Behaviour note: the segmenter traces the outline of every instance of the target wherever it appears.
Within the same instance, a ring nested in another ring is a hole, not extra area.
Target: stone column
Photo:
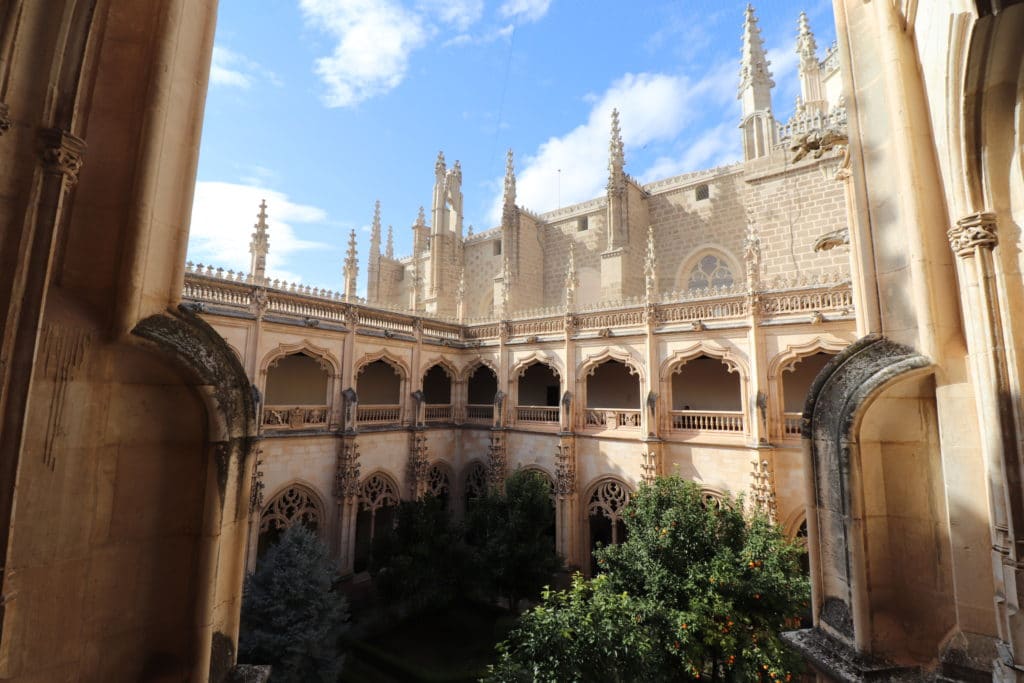
[[[256,460],[253,466],[249,505],[249,515],[248,538],[246,550],[245,570],[246,574],[254,572],[256,567],[261,513],[264,501],[263,496],[265,485],[262,479],[263,473],[261,469],[262,461],[262,449],[256,452]]]
[[[993,250],[998,244],[996,214],[981,212],[962,217],[948,232],[950,245],[957,258],[961,299],[980,429],[982,451],[988,482],[992,563],[999,636],[1008,649],[1003,658],[1017,663],[1024,662],[1024,614],[1020,611],[1024,600],[1024,513],[1018,457],[1017,438],[1011,387],[1007,369],[1006,345]],[[995,675],[994,680],[1018,680],[1012,672],[1004,671]]]
[[[575,436],[571,433],[560,433],[555,456],[556,480],[555,484],[556,502],[556,549],[568,567],[580,567],[579,521],[577,511],[576,456]]]
[[[347,433],[340,439],[335,478],[334,496],[337,508],[337,532],[334,543],[339,572],[343,576],[351,575],[354,570],[354,558],[360,472],[358,444],[354,433]]]

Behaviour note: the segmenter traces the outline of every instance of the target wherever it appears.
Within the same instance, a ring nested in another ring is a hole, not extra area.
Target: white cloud
[[[221,45],[215,45],[213,51],[210,78],[211,84],[249,89],[255,81],[266,81],[281,87],[282,83],[275,73],[264,68],[258,63],[244,56]]]
[[[693,96],[693,88],[686,77],[661,74],[626,74],[610,87],[594,104],[586,122],[562,137],[554,137],[541,144],[534,154],[519,161],[520,170],[517,174],[517,204],[534,210],[545,211],[595,197],[601,193],[607,181],[607,159],[610,130],[610,115],[613,108],[619,108],[622,132],[628,160],[630,147],[642,146],[652,141],[670,139],[677,135],[690,117],[690,100]],[[492,225],[500,220],[502,197],[498,194],[488,217]]]
[[[484,0],[418,0],[417,8],[427,14],[434,15],[442,22],[453,26],[460,31],[465,31],[482,17],[484,8]]]
[[[797,70],[799,59],[793,44],[788,44],[784,47],[774,47],[767,50],[767,57],[770,62],[769,68],[772,73],[776,87],[773,93],[773,108],[776,112],[778,118],[786,119],[792,112],[796,96],[800,93],[799,80]]]
[[[422,16],[388,0],[301,0],[300,6],[307,20],[338,39],[332,55],[317,59],[316,72],[327,86],[326,104],[331,107],[351,106],[371,97],[390,91],[401,83],[407,71],[410,53],[424,45],[430,34]]]
[[[551,4],[551,0],[507,0],[499,7],[499,13],[504,17],[518,19],[525,23],[538,21],[545,16]]]
[[[485,45],[500,40],[509,40],[515,28],[513,24],[509,24],[475,36],[468,33],[461,33],[448,40],[443,43],[443,47],[460,46],[472,44]]]
[[[641,176],[641,182],[649,182],[705,168],[711,168],[740,159],[741,141],[735,122],[721,124],[710,130],[701,132],[697,141],[687,147],[681,155],[674,157],[666,156],[658,158]]]
[[[301,281],[301,277],[286,269],[290,255],[296,252],[311,249],[329,249],[328,245],[298,238],[292,226],[296,223],[323,223],[327,217],[325,211],[317,207],[290,202],[286,194],[268,188],[224,182],[198,181],[193,202],[188,257],[193,262],[208,264],[237,271],[249,271],[250,261],[248,247],[261,200],[266,199],[270,241],[267,268],[269,277],[295,282]]]

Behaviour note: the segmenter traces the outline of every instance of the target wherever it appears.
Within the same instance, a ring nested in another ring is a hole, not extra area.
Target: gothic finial
[[[388,225],[387,237],[386,246],[386,250],[385,254],[387,258],[394,258],[393,235],[393,229],[391,225]]]
[[[346,301],[352,300],[356,295],[356,283],[358,272],[358,266],[356,240],[356,230],[352,229],[349,237],[347,255],[343,269],[343,273],[345,280],[345,295]]]
[[[262,198],[259,206],[258,221],[254,226],[255,230],[251,236],[250,250],[251,256],[250,272],[257,284],[262,284],[265,276],[266,260],[269,249],[269,241],[267,220],[268,216],[266,212],[267,204]]]
[[[805,12],[801,12],[798,22],[798,33],[796,51],[803,59],[816,59],[817,49],[816,41],[810,28],[808,19]]]
[[[417,227],[421,227],[425,226],[425,216],[424,207],[420,205],[415,225]]]
[[[514,163],[513,150],[510,148],[507,153],[506,164],[506,169],[504,183],[504,201],[506,205],[511,204],[515,205],[516,193],[516,182],[514,170]]]
[[[371,251],[379,255],[379,250],[381,235],[380,204],[380,200],[376,200],[371,230]]]
[[[617,108],[612,110],[611,118],[612,122],[611,129],[610,152],[611,163],[616,164],[620,167],[624,166],[624,147],[621,133],[619,112]]]
[[[452,174],[461,180],[462,174],[460,161],[456,160],[453,166],[452,170]]]
[[[743,91],[748,88],[759,88],[766,91],[775,85],[768,67],[770,63],[767,58],[753,6],[748,4],[745,13],[741,62],[739,92],[738,99],[743,98]],[[756,108],[768,108],[760,106]]]
[[[439,151],[435,165],[435,175],[439,178],[444,178],[446,166],[443,151]]]

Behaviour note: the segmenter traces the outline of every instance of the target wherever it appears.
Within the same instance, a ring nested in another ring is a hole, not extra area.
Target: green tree
[[[256,664],[271,664],[273,682],[336,681],[340,673],[343,659],[339,649],[339,637],[347,627],[348,613],[346,598],[332,589],[336,574],[326,548],[314,532],[297,523],[287,529],[276,544],[260,559],[255,572],[247,577],[244,586],[239,645],[240,660]]]
[[[507,478],[503,492],[493,491],[481,499],[471,508],[467,517],[467,539],[474,552],[474,562],[477,576],[485,593],[505,598],[514,611],[521,599],[538,595],[545,584],[549,583],[554,572],[561,568],[562,563],[547,532],[553,514],[549,483],[541,474],[525,470],[518,470]]]
[[[603,575],[591,585],[590,612],[576,608],[559,617],[571,626],[560,633],[536,628],[537,618],[527,619],[506,645],[493,680],[523,680],[522,672],[532,667],[532,677],[538,680],[590,680],[587,661],[559,663],[562,669],[545,668],[559,648],[575,654],[574,644],[588,628],[620,629],[617,637],[604,638],[629,643],[629,655],[599,658],[603,672],[592,680],[613,681],[635,679],[636,658],[641,658],[647,668],[643,680],[788,681],[801,664],[798,657],[785,647],[778,634],[796,624],[809,596],[809,586],[799,567],[801,548],[786,541],[777,526],[758,514],[745,519],[740,501],[726,499],[719,505],[707,505],[698,487],[675,476],[641,487],[624,514],[628,538],[622,543],[595,552]],[[558,609],[559,601],[553,601],[543,609]],[[596,654],[584,649],[585,657],[594,658]]]
[[[442,500],[431,495],[421,500],[403,502],[398,510],[396,525],[391,533],[381,535],[380,542],[375,545],[371,570],[378,590],[386,600],[403,602],[417,608],[437,607],[451,603],[464,592],[469,559],[460,528],[453,524]]]

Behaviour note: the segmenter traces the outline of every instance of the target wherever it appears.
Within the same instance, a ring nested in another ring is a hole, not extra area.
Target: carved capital
[[[83,164],[83,157],[86,147],[85,141],[65,131],[58,129],[45,129],[39,132],[42,145],[41,155],[45,172],[63,175],[69,186],[73,186],[77,183],[80,170]]]
[[[10,117],[8,105],[0,101],[0,137],[12,127],[12,121]]]
[[[979,212],[960,219],[955,226],[946,232],[952,249],[957,255],[963,258],[973,256],[976,249],[983,248],[993,249],[998,243],[995,214],[986,212]]]

